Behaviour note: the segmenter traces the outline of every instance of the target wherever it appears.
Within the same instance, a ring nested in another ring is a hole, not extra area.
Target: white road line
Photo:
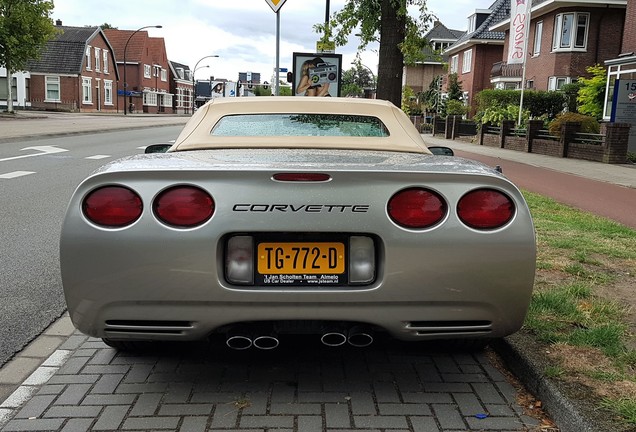
[[[112,156],[110,155],[93,155],[95,156],[91,156],[84,158],[87,159],[97,160],[102,159],[109,158]]]
[[[35,172],[27,171],[16,171],[12,172],[3,174],[0,174],[0,179],[11,179],[32,174],[36,173]]]
[[[28,150],[35,150],[40,153],[36,153],[19,156],[12,157],[8,158],[0,159],[0,163],[1,162],[19,159],[30,157],[39,156],[56,153],[65,152],[69,151],[69,150],[52,146],[32,146],[34,147],[29,147],[21,149],[21,151]]]

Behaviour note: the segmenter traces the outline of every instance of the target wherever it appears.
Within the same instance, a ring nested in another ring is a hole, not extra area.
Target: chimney
[[[56,26],[62,26],[62,20],[58,19],[57,19],[55,23]]]

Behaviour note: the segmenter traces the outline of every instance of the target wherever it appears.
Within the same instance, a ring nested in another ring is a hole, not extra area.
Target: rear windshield
[[[389,137],[389,131],[378,117],[355,115],[317,114],[241,114],[237,115],[226,116],[220,119],[211,132],[211,136],[329,136],[370,137]]]

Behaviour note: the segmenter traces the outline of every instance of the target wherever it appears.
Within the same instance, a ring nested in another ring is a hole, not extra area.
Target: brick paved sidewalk
[[[484,353],[455,353],[428,345],[381,341],[362,349],[349,347],[327,348],[314,339],[281,339],[281,347],[272,351],[229,351],[222,342],[163,346],[164,351],[133,355],[117,352],[98,340],[76,332],[0,406],[0,427],[2,431],[98,431],[113,430],[136,431],[148,430],[195,431],[297,431],[301,432],[324,431],[412,431],[417,432],[486,430],[491,431],[524,431],[537,427],[538,420],[523,415],[521,407],[516,403],[517,391],[490,362]]]

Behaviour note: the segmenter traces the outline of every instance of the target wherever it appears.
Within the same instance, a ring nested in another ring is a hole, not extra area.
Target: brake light
[[[445,216],[447,212],[447,207],[446,203],[440,195],[435,192],[421,188],[409,188],[401,191],[392,196],[388,203],[388,213],[392,220],[401,226],[408,228],[423,229],[434,225],[440,222]]]
[[[272,178],[277,181],[286,182],[325,182],[331,180],[331,176],[327,174],[319,173],[278,173],[274,174]]]
[[[458,201],[457,212],[460,219],[463,223],[472,228],[485,230],[498,228],[509,222],[513,217],[515,210],[514,204],[508,196],[499,191],[491,189],[480,189],[469,192]]]
[[[202,224],[211,218],[214,212],[215,206],[213,198],[205,191],[197,187],[191,186],[177,186],[166,190],[159,194],[155,200],[153,206],[154,214],[163,222],[171,226],[191,228]]]
[[[123,227],[132,224],[142,215],[143,205],[141,198],[133,191],[127,188],[120,186],[107,186],[95,190],[89,193],[85,198],[82,205],[82,209],[84,214],[89,220],[98,225],[106,227]]]

